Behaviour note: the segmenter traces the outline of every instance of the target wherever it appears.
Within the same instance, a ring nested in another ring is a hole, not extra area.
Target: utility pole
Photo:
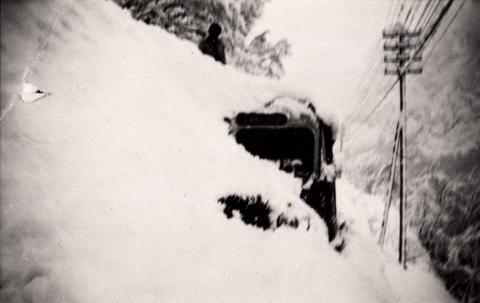
[[[406,217],[407,195],[406,158],[407,153],[406,136],[406,74],[418,74],[422,72],[422,68],[417,68],[411,67],[412,63],[421,61],[421,56],[415,56],[415,51],[419,44],[416,38],[420,37],[420,31],[416,32],[408,31],[402,24],[396,23],[391,30],[383,30],[383,37],[386,41],[383,50],[387,52],[384,58],[386,64],[385,75],[397,75],[400,89],[399,104],[400,114],[396,129],[389,181],[388,198],[386,202],[380,237],[380,243],[383,247],[388,217],[388,212],[391,204],[395,175],[395,168],[398,156],[400,158],[399,165],[399,212],[400,216],[399,221],[400,225],[399,232],[399,262],[406,270],[407,244],[407,239],[406,235],[407,229]]]

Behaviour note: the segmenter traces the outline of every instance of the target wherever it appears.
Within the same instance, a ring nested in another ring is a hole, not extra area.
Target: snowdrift
[[[353,198],[354,190],[345,183],[338,185],[340,214],[349,222],[348,244],[344,254],[337,254],[328,244],[324,223],[298,198],[300,183],[291,176],[279,171],[276,164],[254,158],[228,136],[223,117],[234,111],[257,107],[283,91],[279,84],[242,74],[201,55],[194,45],[181,41],[157,28],[136,22],[112,2],[76,1],[23,2],[6,6],[17,15],[9,15],[2,9],[1,234],[1,300],[13,302],[410,302],[452,302],[442,285],[432,276],[416,269],[403,273],[394,262],[377,248],[367,220]],[[266,231],[242,224],[238,218],[226,219],[217,201],[219,197],[231,193],[261,195],[278,211],[287,211],[300,218],[310,218],[310,227],[286,228]],[[23,103],[18,96],[23,82],[31,83],[51,94],[32,103]]]

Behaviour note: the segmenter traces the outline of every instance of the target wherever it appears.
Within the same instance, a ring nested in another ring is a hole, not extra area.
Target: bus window
[[[280,162],[280,168],[288,172],[294,172],[297,177],[304,177],[313,173],[314,153],[315,149],[314,142],[314,137],[312,131],[307,128],[246,128],[239,130],[236,134],[236,139],[238,143],[243,145],[251,154],[259,156],[261,158]]]

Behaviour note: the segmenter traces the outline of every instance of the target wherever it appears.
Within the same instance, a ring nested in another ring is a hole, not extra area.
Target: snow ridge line
[[[32,68],[36,63],[41,56],[45,48],[52,33],[55,28],[60,17],[64,15],[66,11],[65,6],[61,5],[60,13],[56,13],[54,20],[51,25],[43,40],[39,45],[34,57],[29,65],[25,67],[24,72],[21,79],[22,83],[25,83],[30,73]],[[10,111],[15,105],[18,98],[18,94],[14,94],[11,98],[10,102],[9,102],[7,107],[0,117],[0,125],[2,125],[6,117]]]

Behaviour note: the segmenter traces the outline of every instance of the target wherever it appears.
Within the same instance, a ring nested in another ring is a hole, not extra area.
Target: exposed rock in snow
[[[34,85],[30,83],[23,83],[22,86],[22,91],[20,94],[21,99],[25,102],[28,103],[36,101],[41,98],[47,95],[48,94],[44,92]]]

